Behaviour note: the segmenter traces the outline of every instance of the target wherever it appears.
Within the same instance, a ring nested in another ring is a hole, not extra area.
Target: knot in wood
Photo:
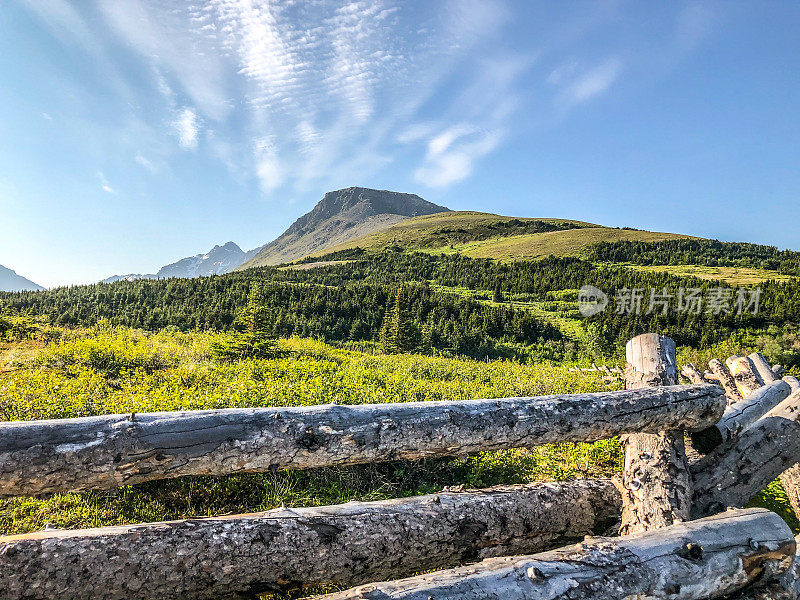
[[[684,559],[694,561],[700,561],[703,557],[703,550],[701,545],[697,543],[693,542],[687,542],[681,549],[678,553],[679,556]]]
[[[543,583],[546,578],[545,574],[537,567],[531,567],[528,568],[526,573],[528,578],[535,583]]]

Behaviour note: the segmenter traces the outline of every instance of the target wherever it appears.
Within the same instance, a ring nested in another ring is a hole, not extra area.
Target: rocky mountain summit
[[[359,187],[351,187],[326,193],[320,202],[309,212],[299,218],[277,239],[258,249],[254,257],[243,264],[240,269],[259,266],[272,265],[293,261],[319,250],[349,241],[388,227],[411,217],[446,212],[451,212],[448,208],[431,203],[414,194],[396,192]]]
[[[283,234],[273,241],[245,253],[235,242],[215,246],[207,253],[185,258],[163,267],[155,274],[137,274],[117,275],[104,279],[101,283],[112,283],[118,281],[131,281],[139,279],[186,278],[224,274],[237,269],[285,263],[302,258],[316,251],[331,247],[387,228],[408,218],[451,211],[447,208],[428,202],[417,195],[358,187],[351,187],[326,193],[320,202],[309,212],[297,219]]]

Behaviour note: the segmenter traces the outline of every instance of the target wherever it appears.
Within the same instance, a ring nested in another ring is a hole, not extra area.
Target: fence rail
[[[592,441],[620,435],[626,455],[620,480],[589,480],[443,493],[406,499],[74,531],[51,530],[0,538],[0,599],[10,600],[62,598],[147,600],[240,598],[328,582],[361,587],[325,597],[329,600],[356,598],[426,600],[501,598],[511,600],[649,598],[681,600],[715,598],[738,590],[741,600],[777,596],[795,600],[800,589],[800,568],[790,530],[777,515],[760,509],[724,511],[742,505],[779,475],[796,509],[800,511],[800,395],[799,384],[758,355],[711,361],[705,373],[688,364],[682,371],[693,385],[679,385],[674,342],[649,333],[627,344],[626,390],[586,394],[448,402],[249,409],[120,415],[0,424],[0,497],[107,488],[188,475],[298,469],[470,453],[567,441]],[[610,528],[622,537],[587,538],[583,543],[542,554],[534,554]],[[452,569],[394,582],[368,583],[437,568]],[[687,433],[696,447],[686,451]]]
[[[346,586],[409,575],[414,572],[455,566],[493,556],[527,554],[581,540],[587,535],[605,533],[619,518],[621,503],[618,492],[610,480],[580,480],[572,482],[508,486],[468,492],[448,491],[422,497],[314,508],[278,509],[264,513],[73,531],[46,531],[0,539],[0,588],[8,593],[1,598],[26,598],[32,588],[40,598],[61,598],[65,589],[81,600],[105,598],[171,598],[220,599],[248,593],[284,591],[333,581]]]
[[[124,485],[188,475],[221,475],[240,472],[311,468],[472,453],[481,451],[530,447],[558,441],[594,441],[626,433],[681,428],[696,430],[710,427],[721,417],[725,402],[723,389],[712,385],[693,385],[665,388],[523,398],[360,405],[332,405],[292,408],[233,409],[101,416],[71,419],[1,423],[0,428],[0,496],[29,495],[92,489],[109,489]]]

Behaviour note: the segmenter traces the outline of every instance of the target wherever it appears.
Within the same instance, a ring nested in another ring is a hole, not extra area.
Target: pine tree
[[[212,354],[219,359],[229,361],[252,358],[256,359],[273,358],[279,354],[276,348],[276,341],[271,335],[269,328],[269,313],[266,307],[264,292],[263,288],[259,282],[252,282],[246,306],[236,321],[237,327],[240,331],[228,335],[226,340],[212,345]]]
[[[381,329],[380,340],[384,353],[401,353],[412,352],[420,346],[421,340],[420,331],[409,317],[408,300],[409,293],[405,287],[400,287],[394,295],[393,302],[387,309]]]
[[[504,299],[501,287],[499,283],[495,286],[494,290],[493,299],[494,302],[499,304],[504,302]]]

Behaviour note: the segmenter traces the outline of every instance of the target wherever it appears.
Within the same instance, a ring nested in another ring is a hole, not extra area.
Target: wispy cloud
[[[137,154],[134,159],[137,164],[138,164],[151,173],[155,174],[158,170],[154,163],[150,160],[141,154]]]
[[[269,138],[263,138],[255,141],[254,146],[254,153],[256,161],[256,172],[262,191],[267,194],[281,185],[284,180],[284,176],[276,148],[273,141]]]
[[[174,127],[178,136],[180,146],[185,149],[190,150],[196,149],[198,144],[198,136],[200,123],[195,111],[189,108],[184,108],[173,122]]]
[[[102,171],[98,171],[97,176],[99,180],[101,185],[101,189],[105,192],[111,194],[117,194],[117,191],[111,187],[106,177]]]
[[[570,108],[594,98],[606,92],[618,78],[623,66],[621,60],[614,58],[610,58],[602,63],[580,74],[572,80],[561,93],[557,100],[564,108]]]
[[[424,185],[431,187],[444,187],[467,178],[472,172],[477,161],[496,149],[502,139],[502,134],[498,131],[479,131],[468,125],[460,124],[442,131],[431,139],[428,144],[428,150],[425,163],[414,172],[414,179]]]
[[[95,0],[117,46],[128,47],[143,57],[140,73],[150,77],[150,97],[128,100],[129,106],[148,106],[136,115],[150,124],[149,143],[132,146],[139,165],[150,172],[165,165],[177,151],[198,149],[223,163],[237,181],[252,180],[267,194],[282,186],[326,186],[356,180],[393,162],[409,160],[408,175],[426,186],[447,186],[469,177],[486,157],[526,128],[559,121],[577,108],[610,92],[623,78],[642,70],[641,61],[624,43],[609,49],[605,58],[589,58],[585,41],[601,27],[614,22],[617,9],[613,2],[551,27],[534,28],[524,46],[519,43],[515,13],[505,0],[444,0],[419,6],[397,0],[319,0],[275,2],[264,0],[209,0],[203,3],[185,3],[178,0]],[[87,9],[59,0],[27,1],[62,34],[93,38]],[[706,35],[714,16],[701,6],[689,5],[677,12],[670,41],[673,53],[695,46]],[[161,130],[167,121],[172,139]]]

